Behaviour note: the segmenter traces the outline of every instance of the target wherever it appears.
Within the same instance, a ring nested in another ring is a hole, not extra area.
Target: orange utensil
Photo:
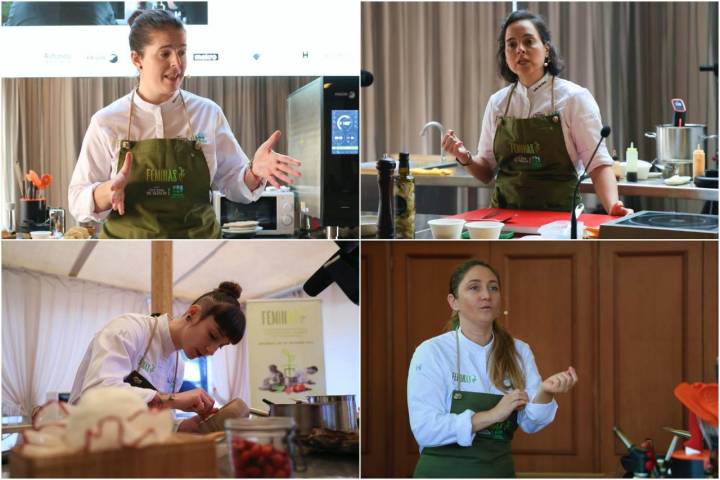
[[[27,176],[26,174],[26,179],[33,183],[34,187],[41,188],[42,183],[40,178],[37,173],[33,170],[29,170]]]
[[[40,180],[41,182],[41,186],[37,188],[42,189],[47,188],[50,184],[52,180],[52,176],[51,175],[46,173],[47,174],[43,174]]]

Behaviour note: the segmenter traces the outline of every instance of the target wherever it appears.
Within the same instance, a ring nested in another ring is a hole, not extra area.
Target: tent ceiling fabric
[[[227,241],[221,244],[217,241],[173,241],[173,277],[176,283],[174,290],[175,297],[190,300],[216,287],[223,281],[236,281],[243,289],[242,299],[259,298],[281,290],[295,287],[309,278],[338,248],[333,241],[251,240],[247,241]],[[113,286],[146,292],[150,291],[150,269],[151,241],[99,241],[76,278]],[[23,268],[44,273],[67,276],[83,247],[83,241],[45,241],[42,249],[38,248],[37,241],[7,241],[3,243],[2,261],[3,267]]]

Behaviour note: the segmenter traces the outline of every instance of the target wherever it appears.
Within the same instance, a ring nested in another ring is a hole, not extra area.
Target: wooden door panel
[[[386,477],[391,466],[392,430],[389,426],[388,410],[380,407],[388,403],[391,393],[388,386],[390,380],[386,367],[390,360],[388,341],[391,324],[388,309],[390,303],[387,294],[389,272],[387,266],[389,255],[389,244],[380,242],[366,242],[361,247],[361,363],[361,452],[363,477]]]
[[[503,296],[508,312],[506,324],[511,334],[529,344],[542,378],[564,370],[572,365],[578,373],[580,382],[570,393],[556,396],[559,407],[555,420],[539,433],[527,434],[519,430],[513,442],[516,472],[587,473],[595,471],[597,443],[592,436],[587,434],[597,423],[593,411],[593,393],[597,385],[597,374],[594,361],[596,355],[593,328],[594,281],[592,273],[594,268],[594,248],[592,244],[569,242],[542,242],[542,248],[524,243],[498,243],[492,246],[492,262],[501,276]]]
[[[407,395],[406,391],[407,371],[414,350],[422,341],[442,333],[451,312],[446,300],[450,275],[461,262],[474,257],[487,260],[489,256],[489,242],[392,242],[393,270],[393,354],[395,361],[393,372],[393,415],[396,441],[393,476],[411,476],[419,456],[418,447],[410,429],[407,411]]]
[[[703,381],[709,383],[717,383],[718,379],[717,369],[718,349],[718,242],[705,242],[703,246],[703,335]]]
[[[696,381],[702,377],[702,244],[695,242],[608,242],[601,245],[599,258],[600,272],[599,330],[602,367],[600,408],[601,414],[600,430],[603,472],[609,476],[622,473],[618,458],[626,452],[621,443],[614,438],[611,428],[616,424],[636,443],[651,437],[659,448],[666,448],[672,436],[661,428],[667,426],[686,429],[686,411],[673,394],[673,390],[679,382]]]

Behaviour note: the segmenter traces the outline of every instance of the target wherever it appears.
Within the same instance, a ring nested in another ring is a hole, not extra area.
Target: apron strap
[[[552,75],[551,86],[551,114],[556,112],[555,106],[554,93],[554,82],[556,76]],[[517,81],[513,86],[510,92],[505,110],[503,117],[507,117],[510,105],[511,99],[517,85]]]
[[[461,391],[460,368],[460,356],[459,333],[459,327],[455,330],[456,342],[456,354],[457,358],[456,362],[457,372],[456,371],[457,379],[457,391],[459,392]]]
[[[139,372],[141,366],[144,359],[148,352],[152,342],[157,326],[158,321],[155,317],[151,333],[151,336],[149,340],[146,348],[138,363],[136,370]]]
[[[517,81],[512,87],[509,95],[508,98],[506,108],[503,117],[507,117],[507,116],[513,93],[514,93],[515,89],[517,86]]]
[[[179,94],[182,104],[188,128],[189,132],[189,138],[194,141],[196,141],[195,135],[193,133],[189,116],[184,99],[181,89]],[[130,142],[130,131],[132,118],[134,107],[134,103],[135,89],[133,89],[131,98],[130,113],[129,111],[128,125],[126,139]]]
[[[192,141],[196,141],[196,138],[193,132],[189,116],[184,99],[183,94],[182,96],[182,91],[180,91],[180,96],[185,115],[188,128],[189,132],[189,137]]]
[[[139,374],[140,367],[144,359],[147,354],[152,343],[159,320],[155,316],[155,321],[153,325],[150,339],[144,352],[138,363],[136,370]],[[179,351],[176,351],[176,359],[174,373],[172,391],[170,392],[170,396],[169,400],[173,400],[176,387],[177,375],[179,360]]]
[[[134,103],[135,89],[133,89],[131,98],[131,102],[128,121],[128,126],[127,133],[126,137],[127,141],[130,141],[130,132],[132,116],[134,107]]]

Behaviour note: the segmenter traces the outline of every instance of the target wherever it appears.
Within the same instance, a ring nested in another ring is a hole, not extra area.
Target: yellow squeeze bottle
[[[637,174],[638,169],[637,165],[638,157],[638,152],[634,145],[631,141],[631,146],[626,149],[626,177],[627,181],[632,182],[637,182],[638,179]]]
[[[693,177],[703,176],[705,172],[705,152],[701,149],[699,143],[696,150],[693,153]]]

